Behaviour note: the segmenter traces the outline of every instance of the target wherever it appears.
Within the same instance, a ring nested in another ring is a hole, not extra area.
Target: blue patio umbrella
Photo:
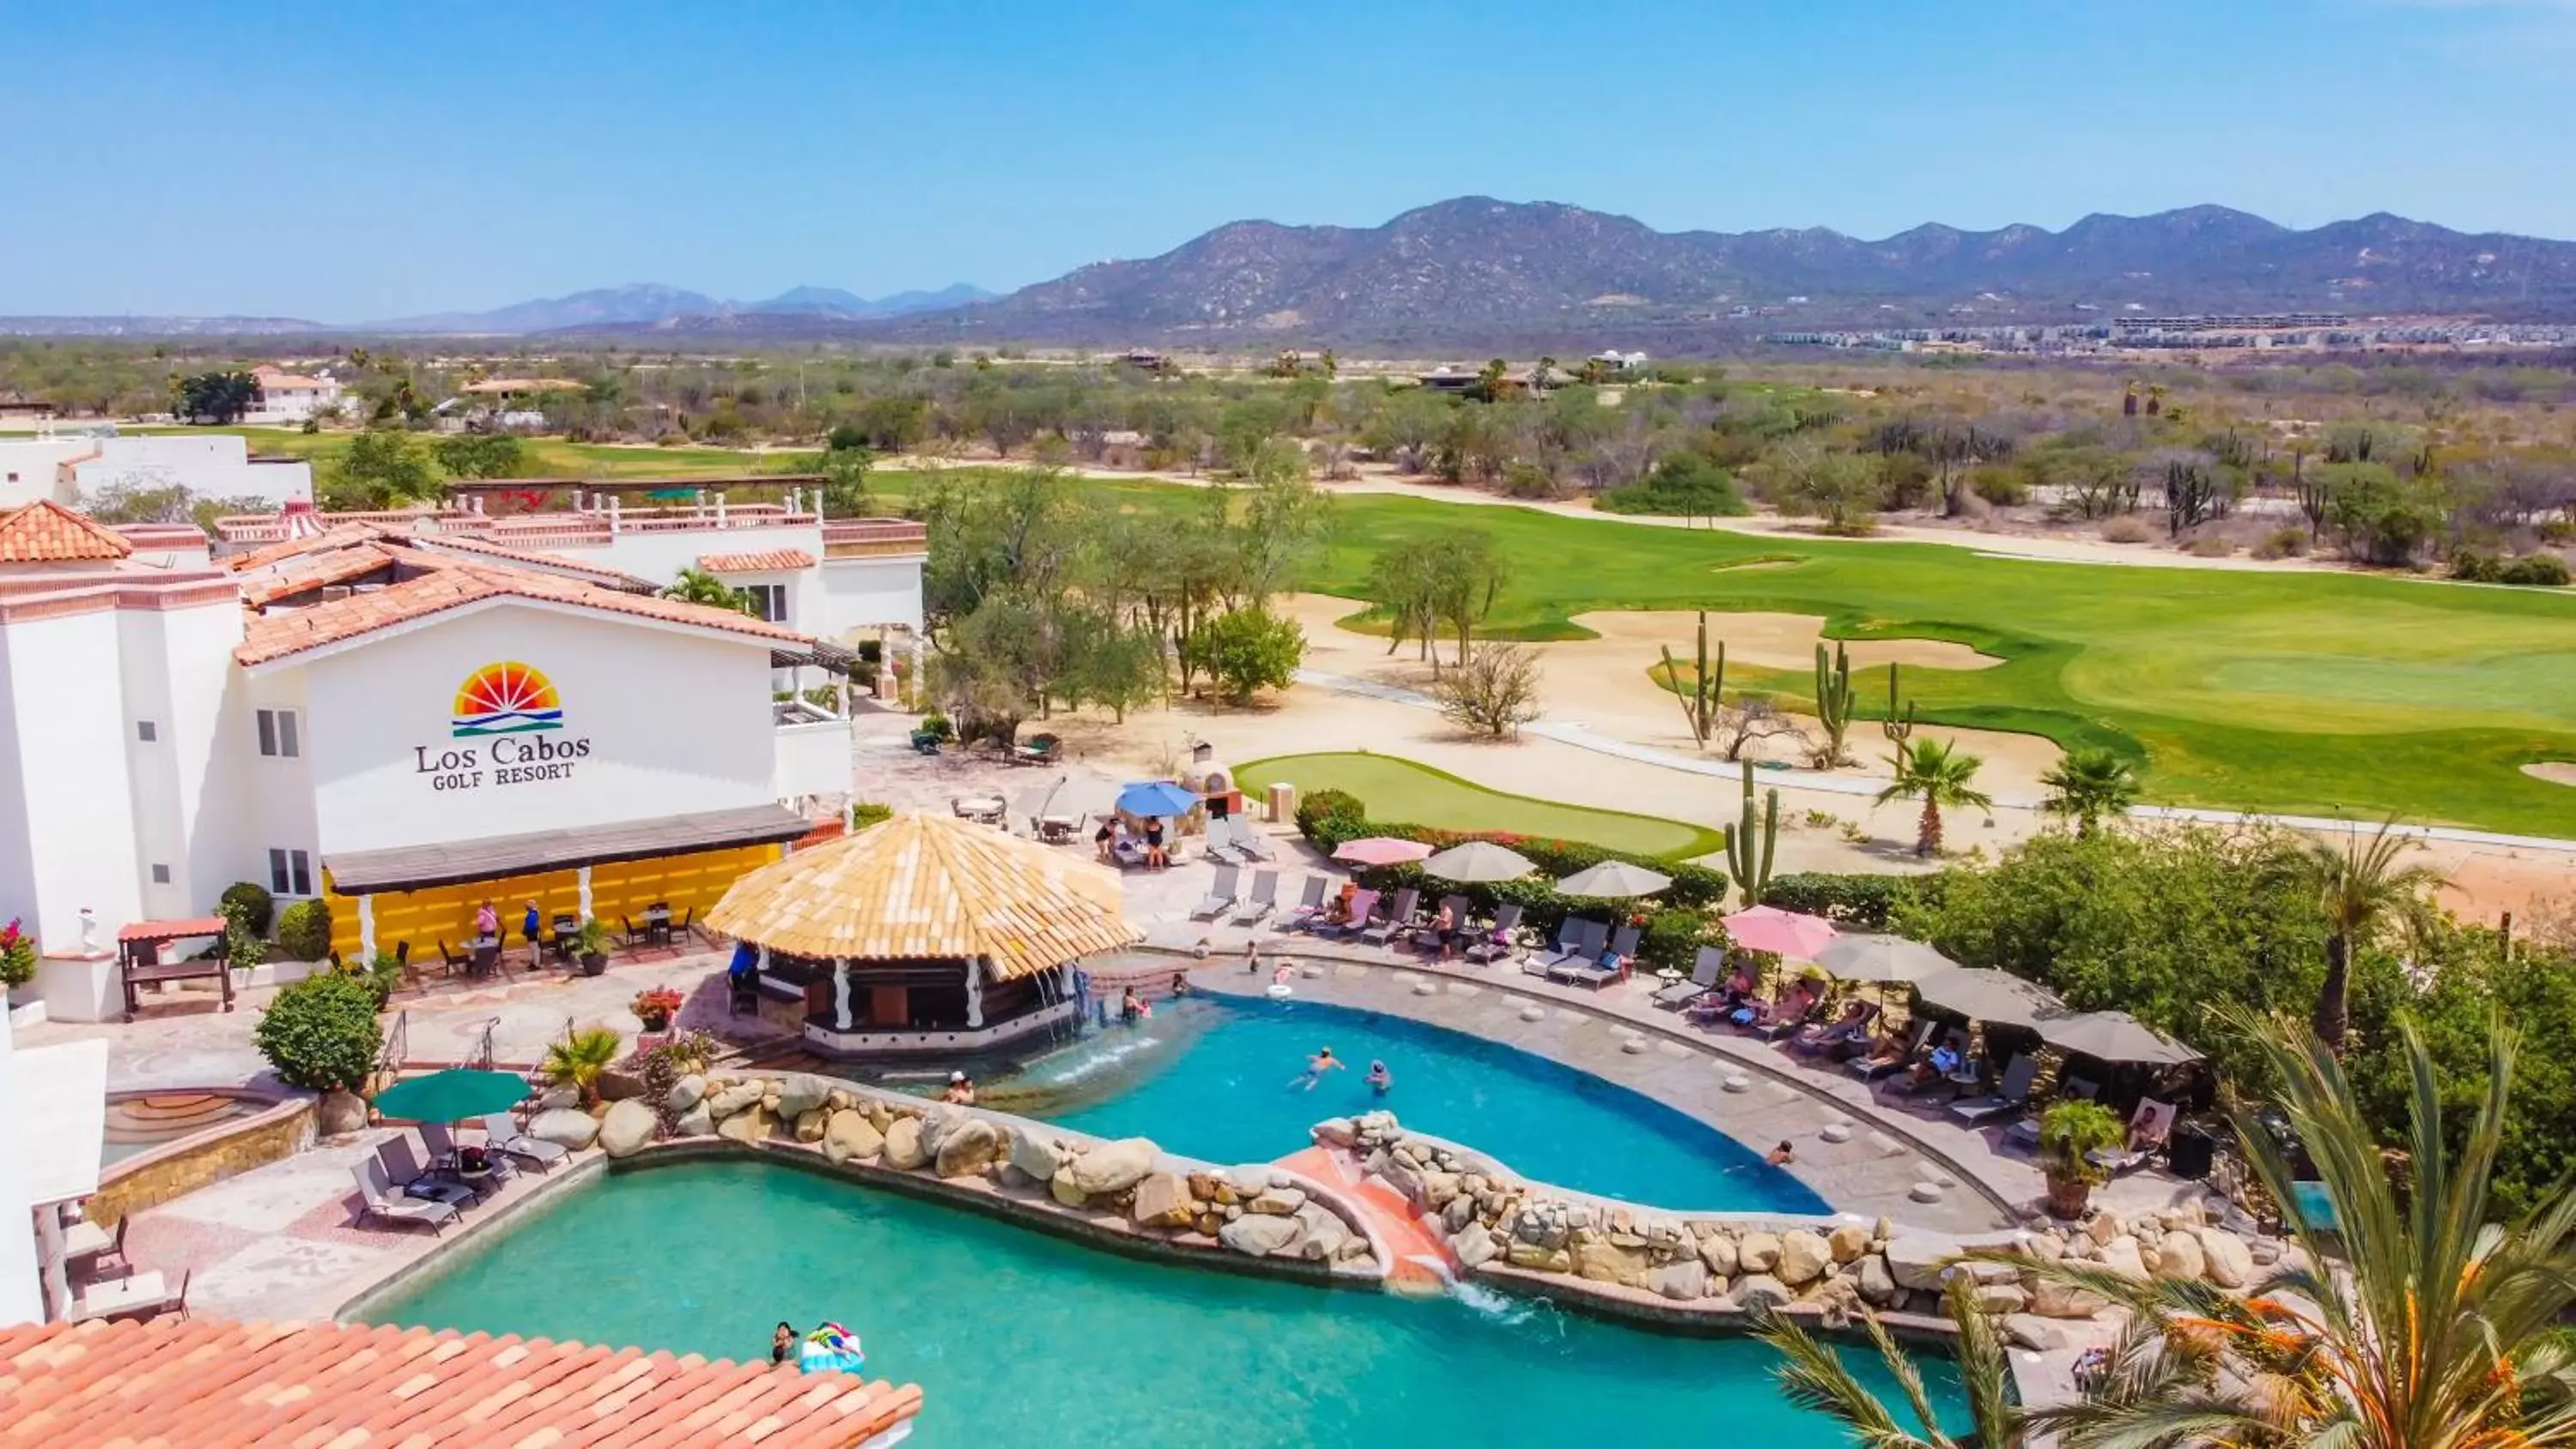
[[[1172,817],[1186,814],[1202,803],[1198,795],[1170,781],[1139,781],[1123,786],[1116,800],[1117,811],[1137,817]]]

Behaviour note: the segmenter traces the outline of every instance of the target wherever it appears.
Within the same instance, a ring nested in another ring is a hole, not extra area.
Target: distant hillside
[[[2125,311],[2335,310],[2357,314],[2470,312],[2509,318],[2576,317],[2576,243],[2493,234],[2469,235],[2380,213],[2299,232],[2242,212],[2207,205],[2141,217],[2089,216],[2058,233],[2023,224],[1980,233],[1931,224],[1871,242],[1825,229],[1660,233],[1630,218],[1561,205],[1464,198],[1413,210],[1377,228],[1301,227],[1254,220],[1224,225],[1156,258],[1095,264],[995,301],[863,328],[890,341],[977,338],[1105,344],[1144,341],[1232,346],[1311,341],[1397,345],[1521,339],[1611,339],[1685,330],[1839,324],[2106,320]]]
[[[48,336],[218,337],[317,334],[333,330],[325,324],[290,318],[227,316],[202,317],[158,315],[93,316],[25,316],[0,316],[0,335]]]
[[[953,307],[990,298],[993,294],[963,283],[933,292],[904,292],[873,301],[842,289],[807,285],[758,302],[730,302],[659,284],[634,284],[524,302],[483,312],[454,312],[368,322],[350,330],[383,333],[526,335],[541,332],[662,329],[685,319],[749,317],[757,318],[858,320],[898,316],[927,309]],[[777,326],[792,330],[798,323],[787,319]]]

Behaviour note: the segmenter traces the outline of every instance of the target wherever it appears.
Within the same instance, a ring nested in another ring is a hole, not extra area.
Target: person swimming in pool
[[[1373,1060],[1364,1080],[1376,1095],[1384,1095],[1392,1088],[1392,1078],[1390,1071],[1382,1060]]]
[[[785,1365],[797,1356],[799,1351],[797,1334],[790,1323],[781,1320],[774,1331],[771,1349],[771,1362],[773,1366]]]
[[[1344,1064],[1335,1057],[1329,1046],[1321,1048],[1309,1059],[1304,1074],[1290,1085],[1311,1091],[1320,1082],[1327,1071],[1343,1069]]]

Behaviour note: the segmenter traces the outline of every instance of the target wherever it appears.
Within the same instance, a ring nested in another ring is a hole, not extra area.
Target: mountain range
[[[771,298],[735,303],[661,284],[638,283],[522,302],[482,312],[450,312],[368,322],[346,329],[376,333],[521,335],[581,328],[659,327],[684,318],[752,315],[857,321],[951,308],[991,298],[994,294],[961,282],[936,291],[903,291],[873,301],[843,289],[802,285]]]
[[[1099,263],[986,303],[851,325],[852,334],[894,340],[982,338],[1112,345],[1136,341],[1246,347],[1311,341],[1403,347],[1443,343],[1605,343],[1692,331],[2079,321],[2145,313],[2277,311],[2472,314],[2507,319],[2576,318],[2576,243],[2456,231],[2383,213],[2299,231],[2223,206],[2199,206],[2138,217],[2091,215],[2057,232],[2027,224],[1974,232],[1933,224],[1872,241],[1824,229],[1661,233],[1627,217],[1562,205],[1466,197],[1416,209],[1372,229],[1236,221],[1151,259]]]

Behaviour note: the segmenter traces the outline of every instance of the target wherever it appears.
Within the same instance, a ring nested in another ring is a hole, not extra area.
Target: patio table
[[[90,1318],[107,1318],[148,1309],[156,1310],[168,1296],[166,1279],[160,1271],[154,1270],[91,1285],[80,1296],[80,1307],[84,1316]]]
[[[655,903],[646,907],[643,913],[646,939],[656,944],[667,945],[671,938],[671,912],[667,903]]]
[[[104,1252],[113,1245],[112,1236],[102,1227],[85,1219],[68,1226],[62,1234],[62,1258],[67,1261]]]

